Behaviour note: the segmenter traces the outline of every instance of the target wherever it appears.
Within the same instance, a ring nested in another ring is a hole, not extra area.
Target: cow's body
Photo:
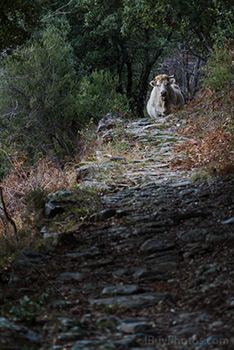
[[[183,95],[179,87],[175,82],[175,79],[170,78],[168,75],[163,74],[156,77],[155,76],[155,80],[151,81],[150,84],[153,88],[149,100],[147,104],[147,112],[152,118],[156,118],[160,116],[165,116],[169,114],[171,105],[181,106],[185,103]]]

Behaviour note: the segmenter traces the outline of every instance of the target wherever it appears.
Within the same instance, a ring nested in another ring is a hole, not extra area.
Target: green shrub
[[[230,52],[225,46],[220,47],[216,46],[208,61],[208,65],[204,68],[207,75],[204,81],[204,86],[207,87],[216,92],[225,91],[227,92],[233,90],[234,74],[234,67],[232,54]]]
[[[37,33],[29,43],[10,56],[6,56],[2,62],[0,85],[0,98],[1,102],[0,109],[0,125],[1,129],[0,142],[8,146],[14,145],[18,151],[23,152],[35,161],[39,152],[46,154],[51,154],[59,156],[63,155],[67,155],[71,156],[75,147],[77,134],[75,129],[78,129],[76,107],[77,82],[73,52],[67,38],[69,27],[66,20],[57,18],[50,21],[41,33]]]
[[[128,109],[128,101],[126,96],[121,94],[116,91],[118,84],[118,79],[112,76],[111,72],[105,72],[103,70],[99,71],[95,71],[89,76],[84,76],[79,85],[79,89],[76,106],[79,117],[79,121],[82,121],[82,126],[90,121],[90,119],[97,121],[101,118],[106,114],[114,110],[118,111],[122,111],[126,112]]]

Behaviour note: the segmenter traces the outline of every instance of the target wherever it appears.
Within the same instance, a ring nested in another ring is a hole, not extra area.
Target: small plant
[[[3,314],[4,316],[9,317],[9,316],[15,321],[21,321],[25,322],[29,324],[33,323],[35,320],[40,314],[43,306],[45,306],[48,300],[49,295],[47,293],[43,293],[39,295],[32,299],[25,295],[25,296],[18,300],[17,299],[17,303],[5,300]]]
[[[115,330],[117,325],[117,322],[113,319],[105,319],[107,320],[103,320],[98,323],[98,327],[102,330],[104,331],[105,330]]]

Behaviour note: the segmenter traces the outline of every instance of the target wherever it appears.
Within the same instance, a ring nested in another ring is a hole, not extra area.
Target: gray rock
[[[119,277],[130,276],[139,271],[147,271],[147,268],[142,267],[142,268],[136,267],[138,268],[131,268],[123,269],[119,269],[113,272],[113,275]]]
[[[181,259],[180,252],[176,250],[167,250],[169,251],[156,252],[147,257],[146,256],[147,260],[146,259],[145,264],[150,265],[150,263],[153,270],[156,265],[158,265],[167,263],[172,264],[177,264]]]
[[[64,213],[64,208],[59,204],[57,204],[49,202],[45,204],[45,216],[48,218],[52,218],[56,216],[57,214],[61,214]]]
[[[223,321],[216,321],[212,322],[209,326],[209,329],[214,330],[212,329],[223,327],[224,324]]]
[[[230,278],[229,280],[229,276],[225,274],[222,274],[216,278],[213,282],[205,285],[201,288],[201,291],[204,293],[208,292],[213,289],[220,289],[225,290],[223,289],[232,287],[233,289],[233,282]]]
[[[194,335],[198,335],[200,332],[199,328],[198,328],[193,325],[189,326],[190,325],[180,325],[178,326],[173,327],[169,330],[173,333],[179,338],[189,337],[193,337]]]
[[[141,236],[142,235],[151,234],[160,233],[162,232],[162,228],[158,228],[152,227],[154,228],[148,227],[146,227],[142,226],[144,227],[139,227],[133,230],[133,235]]]
[[[110,142],[112,141],[115,135],[115,133],[111,130],[109,130],[105,132],[98,136],[100,137],[97,138],[101,139],[101,140],[103,143]]]
[[[200,266],[195,272],[196,275],[198,276],[203,275],[205,276],[220,272],[220,271],[224,270],[223,269],[222,265],[221,265],[217,263],[212,263],[214,264],[205,264]]]
[[[51,218],[55,216],[60,213],[63,213],[65,210],[65,206],[70,203],[76,203],[76,199],[74,199],[74,192],[72,191],[58,191],[54,193],[52,193],[47,195],[45,206],[45,214],[47,218]]]
[[[76,178],[77,182],[87,179],[92,179],[98,167],[96,166],[98,165],[84,165],[77,168],[76,169],[76,173],[77,177]]]
[[[188,258],[196,254],[205,254],[205,253],[213,251],[213,247],[211,245],[199,242],[200,243],[196,242],[198,243],[194,243],[190,244],[190,243],[186,245],[187,252],[183,254],[186,259],[186,257]]]
[[[179,233],[179,238],[183,240],[182,241],[191,243],[203,240],[205,239],[207,234],[207,230],[206,229],[196,228],[191,230],[190,230],[186,232]]]
[[[38,252],[34,251],[30,249],[25,249],[21,251],[21,254],[31,263],[38,263],[42,261],[43,260],[51,258],[49,257],[51,256]]]
[[[187,180],[188,181],[184,181],[173,183],[172,182],[171,187],[176,188],[185,187],[189,185],[191,185],[191,181]]]
[[[116,212],[116,209],[112,208],[108,209],[105,209],[101,211],[90,216],[90,220],[93,221],[101,221],[106,220],[114,216],[115,216]]]
[[[58,280],[63,282],[75,280],[73,281],[81,281],[85,280],[88,276],[82,273],[65,272],[65,273],[60,274],[57,278]]]
[[[146,261],[145,262],[146,265],[151,267],[153,273],[157,273],[157,272],[162,274],[168,272],[170,272],[174,270],[178,267],[178,263],[174,261],[168,261],[164,262],[160,262],[159,259],[156,258],[156,261],[155,259],[151,259]]]
[[[110,129],[114,127],[118,124],[123,123],[123,119],[122,119],[120,114],[119,113],[115,113],[111,112],[113,113],[109,113],[106,115],[99,121],[97,129],[97,134],[103,133],[105,131]]]
[[[49,309],[50,308],[54,308],[61,309],[72,305],[76,303],[75,301],[74,303],[67,300],[54,300],[48,304]]]
[[[133,278],[139,281],[161,281],[170,279],[170,276],[167,276],[163,273],[156,271],[154,271],[150,269],[146,270],[148,271],[144,271],[136,272],[133,276]]]
[[[59,320],[61,324],[62,325],[67,328],[73,327],[75,323],[75,320],[74,320],[70,318],[65,318],[61,317],[60,319],[59,317]]]
[[[145,292],[146,292],[151,290],[149,288],[145,288],[138,285],[118,285],[114,286],[110,286],[106,287],[102,290],[102,294],[107,294],[124,295],[128,295]]]
[[[233,224],[234,222],[234,217],[230,218],[226,220],[221,222],[223,224]]]
[[[153,293],[151,294],[147,293],[128,296],[123,296],[110,298],[98,299],[91,299],[89,300],[91,305],[100,305],[107,306],[111,308],[116,306],[126,308],[132,308],[139,309],[143,308],[150,307],[157,304],[161,301],[164,301],[170,295],[167,293],[159,292],[157,293]]]
[[[147,322],[139,321],[135,321],[137,322],[121,323],[118,327],[118,329],[124,333],[131,334],[142,333],[149,329],[150,328]]]
[[[6,350],[10,349],[15,350],[22,350],[24,346],[32,346],[36,344],[40,344],[42,341],[42,337],[37,334],[33,331],[24,326],[17,325],[3,317],[1,317],[0,320],[0,348]]]
[[[115,217],[120,219],[121,218],[129,215],[129,212],[125,210],[118,209],[117,211],[116,209]]]
[[[205,283],[206,282],[206,278],[203,276],[201,276],[197,278],[190,283],[189,288],[193,288]]]
[[[230,233],[226,233],[218,235],[214,234],[211,233],[207,235],[206,240],[206,242],[211,244],[216,245],[227,243],[227,245],[229,240],[233,240],[233,235],[230,231]]]
[[[83,336],[82,332],[73,332],[69,331],[71,332],[60,333],[56,338],[56,342],[60,344],[62,343],[73,342],[83,338]]]
[[[172,244],[167,244],[163,243],[160,239],[148,239],[141,245],[140,250],[142,253],[146,254],[154,252],[160,252],[170,250],[174,248],[174,245]]]
[[[91,249],[86,251],[82,251],[66,253],[65,256],[71,259],[75,259],[74,260],[82,258],[91,259],[96,256],[100,254],[100,252],[96,247],[95,249]]]
[[[53,203],[70,202],[76,202],[76,201],[73,196],[74,196],[75,192],[73,191],[56,191],[58,192],[48,194],[47,196],[47,200]]]

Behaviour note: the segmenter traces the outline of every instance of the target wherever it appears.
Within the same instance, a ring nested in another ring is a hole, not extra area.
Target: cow
[[[165,116],[169,114],[171,105],[175,105],[179,107],[184,105],[185,101],[182,93],[179,86],[175,82],[174,76],[169,76],[165,74],[157,75],[154,80],[149,83],[153,88],[149,99],[147,105],[147,111],[151,118],[156,118],[160,116]]]

